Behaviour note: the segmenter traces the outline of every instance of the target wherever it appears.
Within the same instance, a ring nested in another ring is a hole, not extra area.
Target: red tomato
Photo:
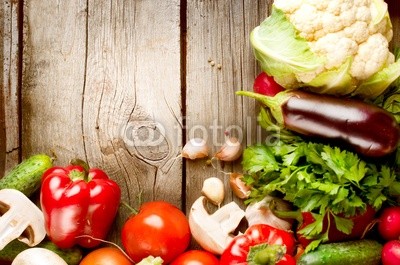
[[[151,255],[155,257],[161,257],[166,264],[170,262],[186,250],[190,242],[191,235],[188,220],[182,211],[168,202],[160,201],[144,203],[139,210],[138,214],[131,217],[126,221],[121,231],[122,243],[128,255],[132,258],[135,263]]]
[[[219,261],[217,257],[209,252],[201,250],[190,250],[186,252],[185,252],[177,257],[170,265],[219,265]]]
[[[122,251],[114,247],[103,247],[93,251],[88,254],[81,260],[80,265],[131,265],[133,264],[125,255]]]

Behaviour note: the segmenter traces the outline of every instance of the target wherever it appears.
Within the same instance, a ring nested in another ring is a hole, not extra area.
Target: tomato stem
[[[125,201],[121,201],[120,204],[121,205],[125,207],[129,210],[130,210],[132,215],[134,215],[138,214],[139,211],[131,206],[126,202]]]

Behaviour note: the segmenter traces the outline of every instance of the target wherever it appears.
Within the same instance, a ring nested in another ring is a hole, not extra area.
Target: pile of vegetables
[[[125,265],[131,264],[152,265],[169,264],[188,249],[191,237],[188,219],[182,211],[168,202],[158,201],[144,203],[138,211],[133,213],[126,221],[121,231],[122,248],[106,240],[110,228],[114,221],[121,203],[121,193],[119,185],[102,170],[98,168],[90,168],[83,160],[75,159],[65,167],[53,165],[53,159],[45,154],[38,154],[25,159],[0,180],[0,264],[22,265],[26,264],[37,265],[41,264],[66,265],[86,265],[90,264]],[[205,257],[210,261],[210,256],[218,261],[212,254],[200,250],[194,254],[188,252],[188,257],[180,257],[181,260]],[[38,192],[40,196],[39,206],[29,198]]]
[[[247,203],[254,204],[269,196],[289,202],[293,209],[289,211],[276,210],[270,203],[271,210],[276,217],[294,220],[293,229],[298,243],[305,249],[298,260],[298,264],[380,264],[382,258],[383,265],[400,263],[398,243],[399,237],[393,227],[400,227],[399,219],[387,217],[387,211],[397,211],[400,197],[399,155],[400,125],[399,106],[400,92],[400,54],[398,49],[389,50],[389,43],[393,36],[387,4],[382,0],[366,1],[293,1],[275,0],[271,14],[250,35],[256,58],[259,62],[263,71],[255,80],[253,91],[237,91],[238,95],[254,98],[260,103],[259,123],[269,134],[268,141],[246,147],[243,154],[244,183],[251,188]],[[369,232],[375,230],[378,223],[380,228],[374,233]],[[330,256],[330,261],[325,261],[325,255]],[[344,255],[353,251],[354,255]],[[372,256],[366,257],[368,251]]]
[[[52,158],[45,154],[38,154],[25,159],[0,180],[0,264],[21,265],[25,264],[84,265],[94,264],[103,265],[151,265],[172,264],[179,265],[194,262],[205,265],[218,265],[219,260],[211,246],[211,242],[222,235],[227,239],[234,240],[230,234],[245,215],[236,203],[222,207],[214,216],[208,216],[203,204],[194,207],[189,218],[177,207],[165,201],[152,201],[143,203],[137,211],[121,201],[121,193],[119,185],[99,168],[90,168],[83,160],[73,159],[68,166],[54,166]],[[116,217],[120,206],[131,209],[132,213],[125,222],[121,230],[121,247],[107,240],[108,232]],[[223,183],[219,178],[210,178],[204,185],[203,192],[213,204],[221,205],[224,196]],[[195,232],[204,240],[208,235],[210,239],[208,247],[210,251],[200,249],[192,250],[188,249],[192,236]],[[230,147],[225,146],[217,153],[229,160]],[[40,199],[37,205],[29,198],[39,192]],[[207,231],[214,223],[219,229]],[[225,249],[227,241],[221,245],[220,254]],[[231,218],[226,218],[233,214],[232,209],[239,214]],[[233,226],[222,222],[234,220]],[[226,232],[226,226],[232,227],[232,231]],[[181,152],[191,152],[188,147]],[[216,185],[219,192],[215,192]]]
[[[255,80],[253,91],[237,91],[238,95],[257,99],[260,104],[259,123],[269,134],[265,142],[243,148],[239,140],[227,133],[226,142],[206,163],[213,166],[214,160],[229,162],[242,158],[243,173],[228,173],[232,192],[245,202],[246,210],[234,202],[222,205],[226,193],[224,183],[217,177],[210,177],[204,181],[200,196],[193,204],[187,215],[170,203],[163,201],[146,202],[126,220],[121,230],[121,247],[107,241],[107,235],[117,215],[121,202],[121,190],[117,183],[99,168],[91,168],[82,160],[73,160],[68,166],[54,166],[52,158],[44,154],[35,155],[23,161],[0,180],[0,264],[121,265],[197,264],[201,265],[266,264],[290,265],[345,264],[400,264],[400,147],[400,69],[399,50],[389,51],[389,44],[393,34],[387,4],[381,0],[337,1],[327,0],[307,0],[301,1],[275,0],[270,16],[252,31],[250,38],[254,51],[263,71]],[[180,155],[186,159],[208,159],[209,149],[205,140],[194,138],[187,142]],[[35,205],[28,197],[40,190],[40,206]],[[189,249],[191,240],[196,241],[200,249]],[[215,208],[211,213],[208,208],[209,203]],[[247,226],[239,233],[243,221]]]

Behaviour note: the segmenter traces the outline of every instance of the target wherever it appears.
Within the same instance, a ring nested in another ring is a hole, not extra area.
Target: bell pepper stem
[[[88,163],[81,159],[78,158],[74,158],[70,160],[70,164],[73,165],[75,165],[83,167],[86,172],[88,172],[90,168],[89,167]]]
[[[277,262],[282,258],[286,251],[285,247],[281,245],[275,245],[262,244],[251,247],[250,250],[247,260],[248,262],[251,261],[251,264],[264,265],[273,265]]]
[[[83,176],[84,177],[80,177],[86,182],[89,182],[88,175],[90,168],[88,164],[88,163],[81,159],[77,158],[74,158],[70,160],[70,163],[71,165],[80,166],[84,169]]]

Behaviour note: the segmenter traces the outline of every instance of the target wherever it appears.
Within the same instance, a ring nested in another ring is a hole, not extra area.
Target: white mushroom
[[[205,197],[201,196],[192,205],[189,215],[189,223],[192,235],[199,245],[206,250],[215,254],[222,254],[222,253],[230,243],[235,236],[231,234],[238,226],[245,214],[243,210],[234,202],[225,205],[219,209],[214,213],[210,215],[204,207]]]
[[[34,246],[40,243],[46,235],[43,213],[41,211],[33,202],[20,191],[13,189],[2,189],[0,192],[0,250],[4,248],[8,243],[17,238],[22,242],[30,246]]]
[[[49,250],[44,248],[34,247],[35,248],[30,248],[23,251],[18,254],[13,261],[11,265],[42,265],[46,264],[57,265],[68,265],[60,256],[53,252]]]

